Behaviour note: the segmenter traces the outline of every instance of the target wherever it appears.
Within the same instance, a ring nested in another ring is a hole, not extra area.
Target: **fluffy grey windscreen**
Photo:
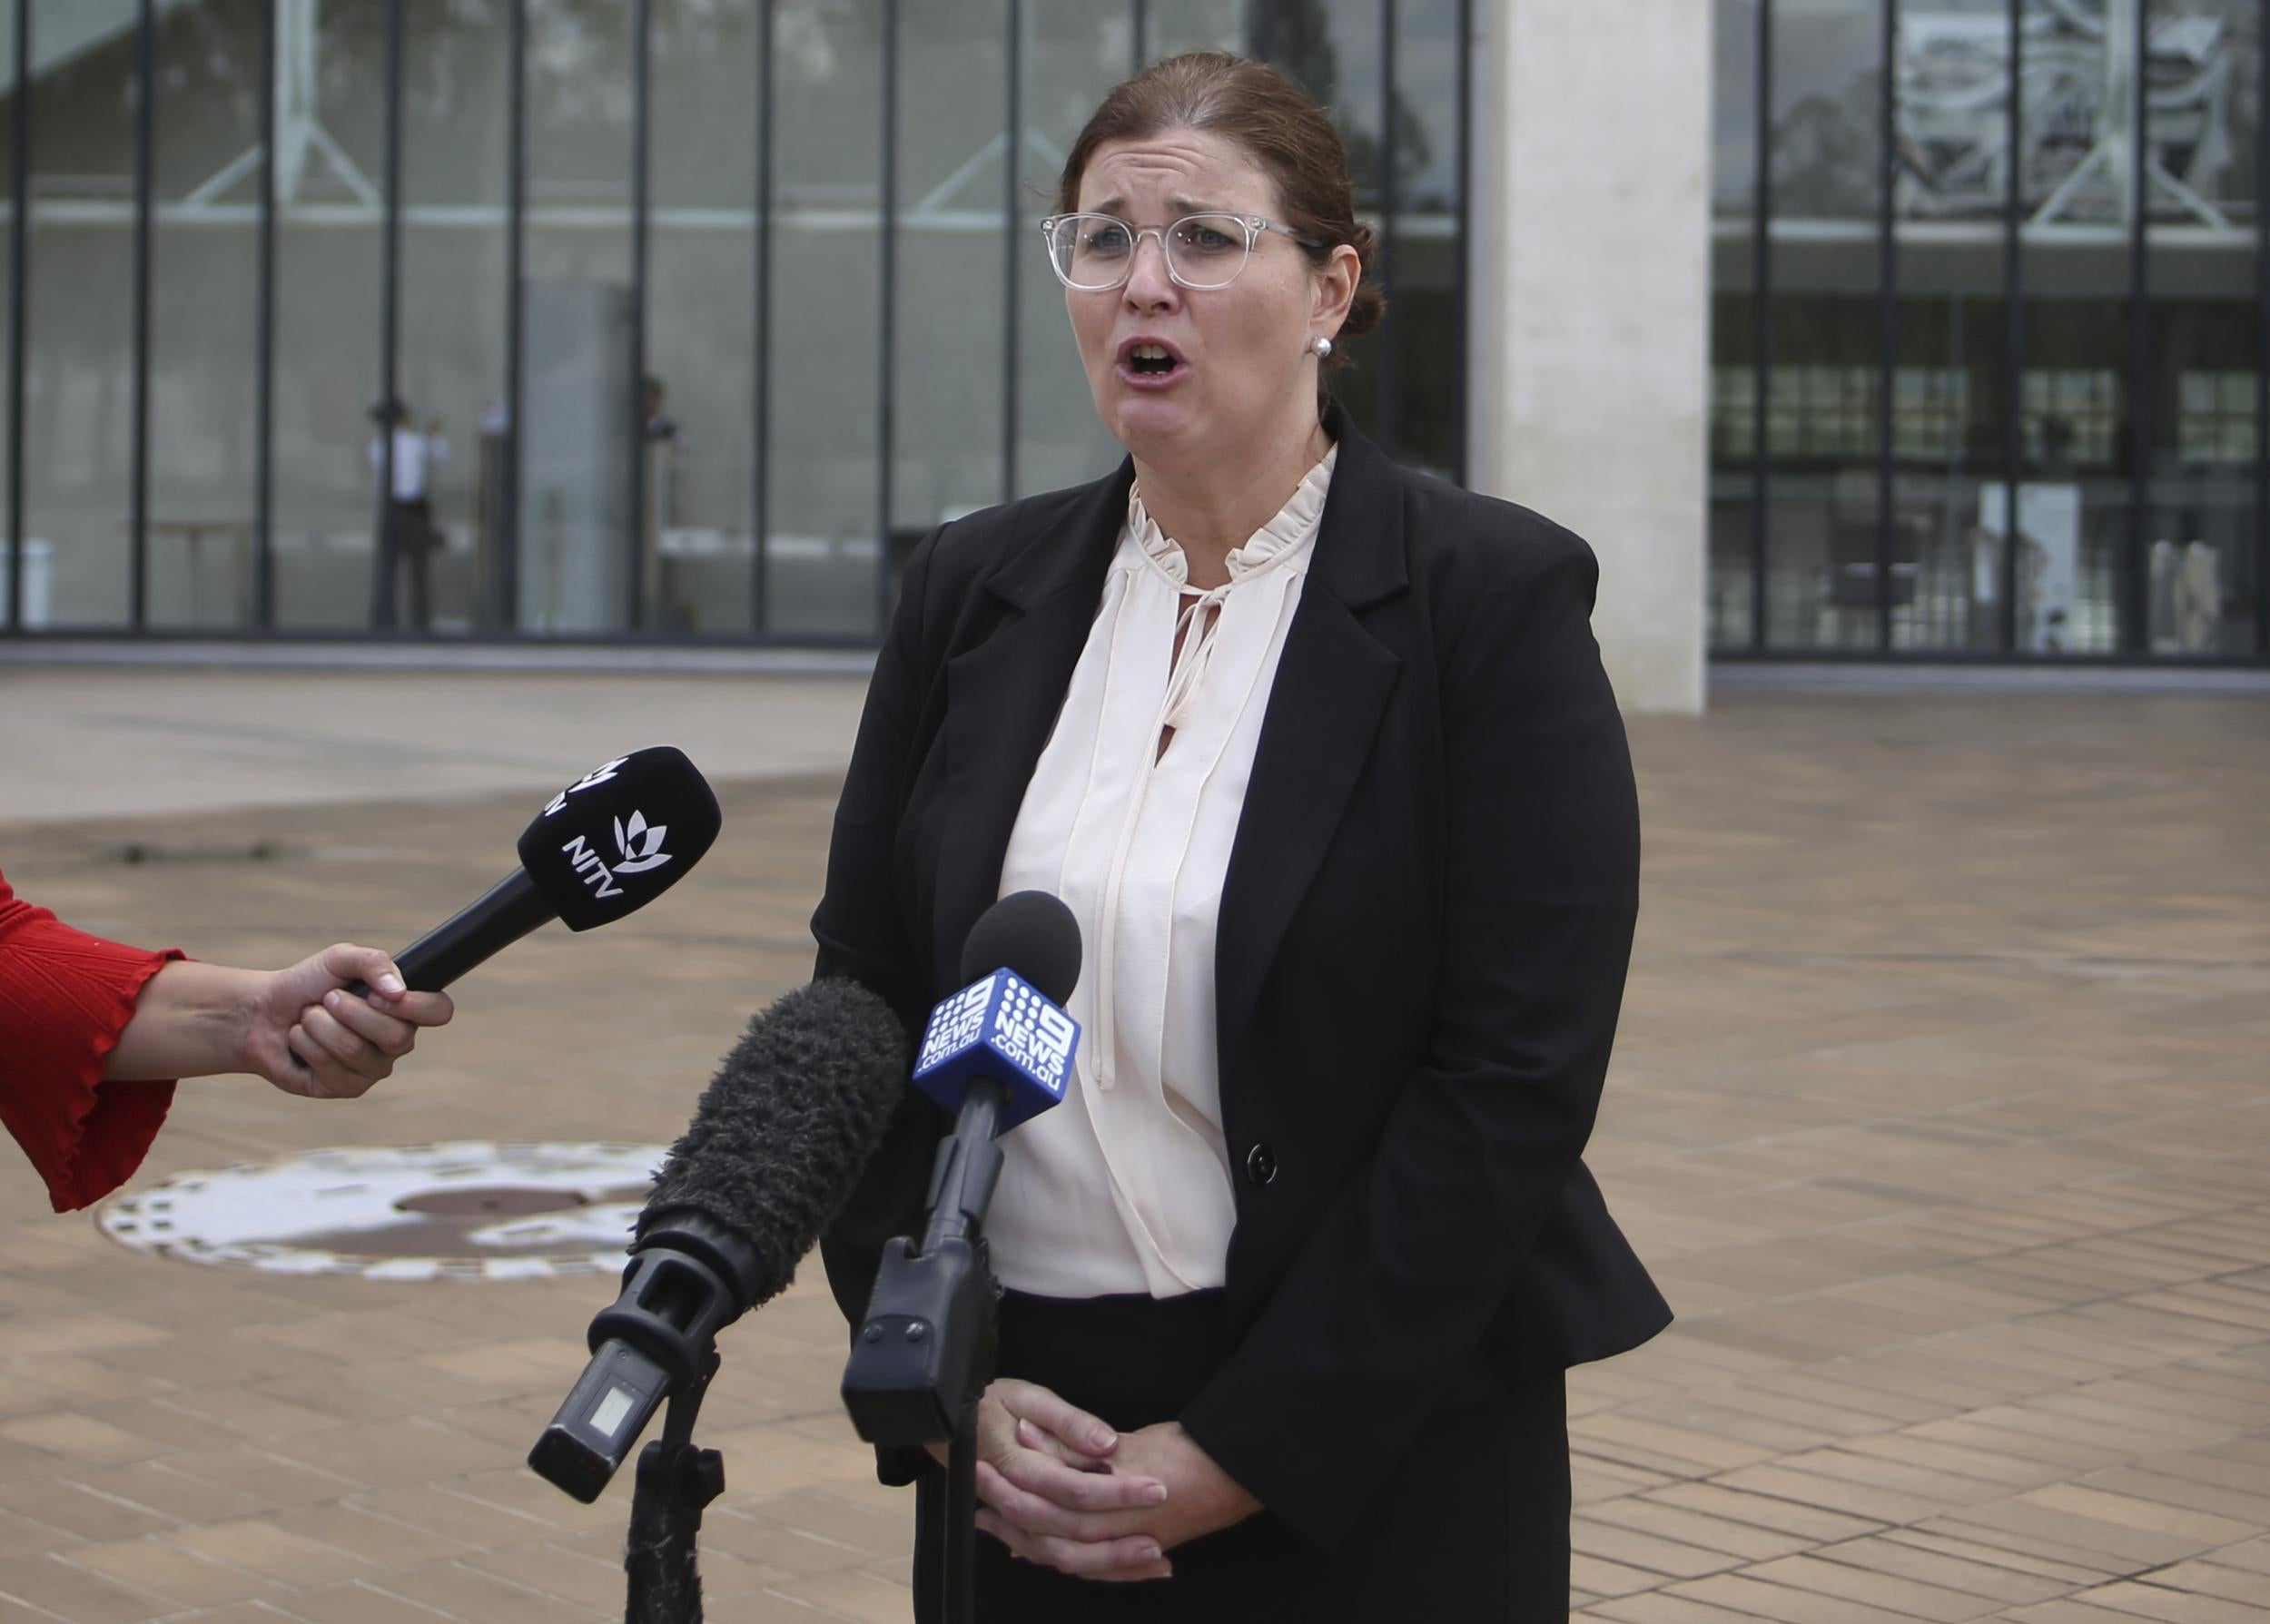
[[[794,989],[753,1020],[705,1091],[688,1129],[671,1150],[637,1226],[642,1237],[656,1216],[673,1210],[698,1210],[747,1238],[758,1257],[757,1303],[778,1294],[843,1204],[882,1137],[907,1083],[905,1029],[884,1000],[854,981],[829,979]]]

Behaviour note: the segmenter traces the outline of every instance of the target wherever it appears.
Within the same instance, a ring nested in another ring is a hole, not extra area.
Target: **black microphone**
[[[671,1151],[640,1217],[619,1297],[588,1328],[593,1359],[528,1457],[531,1468],[571,1496],[588,1504],[605,1489],[665,1397],[706,1374],[716,1331],[780,1292],[846,1199],[902,1097],[906,1070],[905,1028],[883,1000],[853,981],[829,979],[789,992],[752,1022],[702,1097],[689,1127]]]
[[[974,924],[965,943],[961,973],[972,984],[936,1006],[923,1038],[913,1070],[914,1084],[956,1115],[955,1130],[941,1142],[932,1175],[927,1217],[919,1246],[907,1235],[887,1242],[841,1386],[847,1411],[861,1438],[886,1448],[923,1444],[952,1436],[962,1407],[973,1397],[992,1356],[986,1346],[991,1278],[981,1229],[1004,1160],[997,1136],[1061,1101],[1071,1080],[1080,1029],[1062,1010],[1081,974],[1081,945],[1077,922],[1062,901],[1043,891],[1023,891],[1000,900]]]
[[[711,847],[722,820],[713,791],[687,757],[675,747],[656,745],[603,763],[553,797],[518,839],[519,867],[464,910],[394,957],[409,989],[438,991],[518,939],[557,918],[578,932],[613,922],[654,900],[690,870]],[[360,996],[370,989],[359,980],[347,989]]]

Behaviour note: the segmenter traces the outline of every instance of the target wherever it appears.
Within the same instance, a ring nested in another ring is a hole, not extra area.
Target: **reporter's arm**
[[[104,1077],[111,1080],[168,1079],[238,1072],[259,1076],[289,1094],[322,1098],[358,1097],[391,1072],[394,1062],[412,1050],[418,1028],[446,1024],[454,1008],[444,993],[406,991],[398,969],[383,951],[340,943],[282,970],[259,971],[188,961],[165,964],[143,986],[131,1018],[105,1060]],[[373,989],[368,999],[343,990],[359,979]]]
[[[108,1056],[131,1019],[143,987],[164,966],[182,958],[178,951],[157,952],[110,941],[65,926],[52,912],[17,898],[0,874],[0,1118],[47,1186],[55,1212],[85,1207],[122,1184],[139,1166],[164,1119],[173,1093],[171,1083],[111,1084],[104,1080]]]

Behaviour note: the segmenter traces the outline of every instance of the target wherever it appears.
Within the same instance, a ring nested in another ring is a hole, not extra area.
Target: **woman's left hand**
[[[1262,1509],[1260,1503],[1221,1469],[1177,1422],[1170,1422],[1121,1434],[1109,1471],[1156,1479],[1167,1486],[1163,1502],[1137,1511],[1082,1513],[1025,1496],[1002,1493],[1003,1483],[980,1484],[986,1505],[978,1514],[978,1527],[1006,1543],[1014,1555],[1086,1578],[1118,1581],[1163,1577],[1171,1561],[1098,1562],[1099,1548],[1137,1533],[1151,1536],[1160,1551],[1238,1523]]]

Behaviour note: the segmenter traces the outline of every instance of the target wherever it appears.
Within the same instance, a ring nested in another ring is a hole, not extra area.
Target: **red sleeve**
[[[117,944],[72,930],[48,910],[20,901],[0,874],[0,1118],[46,1183],[55,1212],[84,1207],[122,1185],[139,1166],[164,1119],[174,1092],[174,1082],[105,1082],[104,1063],[128,1022],[143,984],[163,964],[186,957],[177,950],[158,952]]]

